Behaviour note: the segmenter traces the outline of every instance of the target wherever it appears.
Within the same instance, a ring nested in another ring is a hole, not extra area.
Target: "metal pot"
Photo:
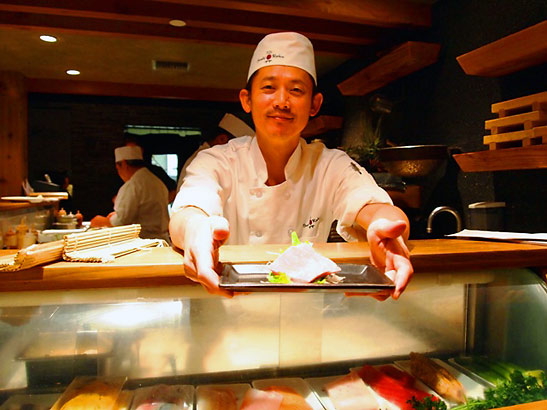
[[[378,157],[380,161],[388,171],[389,173],[406,178],[423,177],[428,175],[444,164],[448,157],[448,147],[444,145],[415,145],[411,146],[400,146],[378,149]]]

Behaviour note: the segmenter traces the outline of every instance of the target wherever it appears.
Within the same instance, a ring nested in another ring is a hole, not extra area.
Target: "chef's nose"
[[[285,90],[281,88],[276,92],[276,97],[274,103],[275,107],[281,109],[285,110],[289,109],[290,105],[289,104],[289,93]]]

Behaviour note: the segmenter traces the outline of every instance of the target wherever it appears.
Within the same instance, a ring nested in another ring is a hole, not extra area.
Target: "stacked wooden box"
[[[489,150],[495,150],[513,147],[524,147],[532,145],[547,144],[547,91],[497,103],[492,105],[492,113],[497,114],[498,118],[485,121],[485,129],[490,130],[491,134],[484,136],[483,143],[489,146]]]

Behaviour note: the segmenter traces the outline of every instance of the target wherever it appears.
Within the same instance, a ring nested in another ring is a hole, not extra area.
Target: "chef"
[[[168,191],[162,181],[148,170],[143,159],[142,150],[138,145],[119,147],[115,149],[115,163],[118,174],[124,183],[117,193],[114,203],[114,211],[107,216],[96,215],[91,221],[91,227],[105,227],[132,224],[141,224],[140,237],[145,238],[155,238],[169,240],[168,226],[169,222],[168,209]]]
[[[405,214],[394,205],[385,191],[378,187],[371,175],[340,150],[327,149],[321,142],[308,144],[300,135],[311,116],[317,115],[324,97],[318,92],[312,43],[299,33],[275,33],[265,36],[255,49],[250,65],[246,86],[239,95],[243,109],[252,115],[257,135],[232,139],[226,144],[201,151],[187,169],[187,176],[174,202],[170,231],[173,243],[184,251],[185,276],[202,284],[210,293],[232,296],[219,287],[219,277],[215,271],[218,261],[218,249],[223,244],[290,243],[290,232],[295,231],[302,240],[325,242],[329,235],[331,223],[337,219],[337,232],[347,241],[368,240],[372,262],[392,278],[396,286],[391,296],[398,298],[406,286],[413,272],[405,242],[409,233],[409,223]]]
[[[216,145],[226,144],[231,139],[235,137],[248,136],[254,135],[254,130],[250,127],[241,119],[230,113],[225,113],[215,130],[207,140],[201,144],[195,152],[188,158],[184,164],[178,179],[177,186],[177,192],[180,190],[185,176],[187,167],[197,155],[201,151]]]

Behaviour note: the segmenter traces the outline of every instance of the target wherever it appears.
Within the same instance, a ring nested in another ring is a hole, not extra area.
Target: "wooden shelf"
[[[547,144],[535,145],[523,147],[501,149],[458,154],[454,154],[453,157],[460,167],[461,171],[468,172],[499,171],[508,170],[534,169],[547,168]]]
[[[331,130],[336,129],[341,129],[343,122],[343,117],[338,116],[334,116],[322,115],[310,120],[307,126],[302,132],[302,137],[306,138],[319,135]]]
[[[408,75],[437,61],[440,49],[440,45],[435,43],[429,43],[412,41],[408,41],[370,65],[337,85],[343,96],[360,96],[365,95],[394,81],[400,78]]]
[[[547,62],[547,20],[513,34],[457,57],[458,62],[466,74],[479,76],[494,77],[500,76],[512,73],[525,68]]]

